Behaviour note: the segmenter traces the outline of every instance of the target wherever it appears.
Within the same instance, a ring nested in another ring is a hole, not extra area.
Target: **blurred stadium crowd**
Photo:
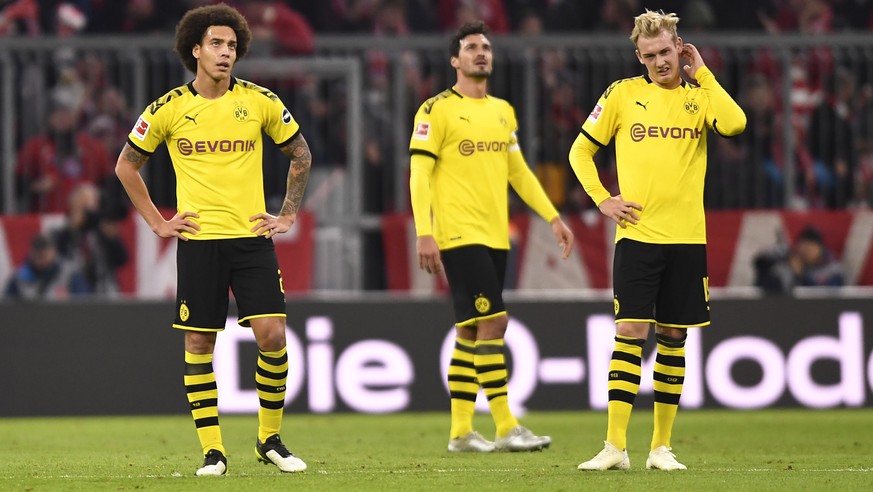
[[[363,213],[408,212],[402,180],[409,121],[423,99],[452,83],[443,42],[439,51],[396,47],[334,48],[338,43],[321,44],[323,38],[390,38],[441,37],[465,21],[482,18],[498,36],[516,51],[496,60],[492,91],[534,111],[518,116],[536,120],[536,136],[522,134],[526,154],[556,205],[569,214],[593,209],[565,162],[568,149],[598,95],[611,80],[641,73],[627,37],[636,15],[646,8],[678,13],[681,36],[754,36],[773,41],[740,47],[702,46],[703,58],[746,111],[750,124],[740,137],[712,142],[706,199],[708,209],[865,209],[873,205],[873,42],[840,47],[808,40],[844,34],[862,34],[873,28],[873,0],[582,0],[225,0],[246,14],[255,38],[248,57],[357,56],[364,61]],[[72,50],[59,43],[45,62],[31,63],[27,50],[20,51],[16,101],[19,111],[14,138],[14,171],[14,197],[4,197],[4,213],[69,213],[75,197],[98,189],[94,216],[83,222],[98,236],[91,240],[111,250],[116,265],[125,258],[114,244],[112,222],[127,216],[130,207],[113,174],[115,159],[142,106],[187,79],[166,44],[159,49],[167,55],[165,75],[149,87],[148,100],[135,100],[118,67],[123,62],[93,50]],[[192,7],[217,2],[206,0],[0,0],[0,39],[83,38],[122,35],[170,39],[181,14]],[[351,155],[340,122],[345,119],[345,92],[322,80],[303,77],[290,81],[262,81],[279,93],[299,120],[313,151],[314,165],[343,167]],[[589,47],[547,45],[518,50],[520,41],[561,34],[624,38],[620,51],[608,51],[606,66]],[[173,208],[173,179],[170,165],[149,165],[144,171],[152,181],[168,184],[154,188],[158,205]],[[536,73],[535,101],[522,105],[524,70],[532,66]],[[597,154],[604,183],[615,187],[613,152]],[[267,174],[268,200],[281,200],[283,178]],[[402,91],[389,70],[400,66]],[[801,41],[779,51],[779,39]]]
[[[706,24],[707,29],[784,31],[813,29],[820,30],[869,29],[873,20],[873,2],[865,0],[741,0],[731,2],[708,0],[493,0],[224,0],[229,4],[244,10],[253,24],[280,22],[295,29],[294,35],[301,37],[315,33],[357,33],[393,31],[406,34],[450,31],[468,19],[482,19],[498,34],[528,31],[533,23],[550,32],[609,31],[629,32],[632,26],[632,18],[645,8],[676,12],[687,22]],[[171,32],[183,13],[192,7],[219,2],[207,0],[3,0],[0,18],[0,33],[7,35],[65,34],[74,31],[84,34]]]

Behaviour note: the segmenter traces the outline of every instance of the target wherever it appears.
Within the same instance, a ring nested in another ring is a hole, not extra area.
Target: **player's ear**
[[[192,48],[192,55],[195,59],[199,59],[200,44],[195,44]]]
[[[645,63],[642,58],[640,54],[639,50],[635,50],[635,53],[637,57],[640,64],[645,64]]]
[[[457,69],[459,65],[459,61],[457,57],[452,56],[451,58],[450,56],[450,64],[453,68]]]
[[[677,36],[676,41],[676,45],[677,49],[681,54],[682,48],[683,50],[684,45],[683,41],[681,37]]]

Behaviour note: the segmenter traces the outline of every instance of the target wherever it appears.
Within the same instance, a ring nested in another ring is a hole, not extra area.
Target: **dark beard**
[[[480,81],[484,81],[488,80],[491,74],[490,72],[485,72],[485,73],[476,71],[478,72],[472,72],[465,74],[467,77]]]

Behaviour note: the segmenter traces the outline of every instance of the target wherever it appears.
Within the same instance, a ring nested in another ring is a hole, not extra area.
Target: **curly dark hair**
[[[200,7],[189,10],[182,18],[176,28],[175,52],[184,66],[190,71],[196,75],[197,71],[197,60],[192,54],[193,47],[201,43],[207,29],[211,26],[226,26],[234,29],[237,39],[236,51],[238,60],[243,58],[247,52],[252,35],[245,17],[238,11],[224,3]]]
[[[479,34],[488,35],[488,26],[481,20],[479,21],[467,22],[460,27],[450,41],[449,52],[452,57],[458,57],[460,50],[460,41],[471,34]]]

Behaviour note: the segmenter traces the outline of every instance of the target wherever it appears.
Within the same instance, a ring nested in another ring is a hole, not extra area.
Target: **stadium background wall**
[[[0,416],[176,414],[188,412],[182,384],[182,334],[168,327],[174,306],[169,302],[0,304],[4,325],[0,333]],[[873,395],[873,337],[865,326],[873,321],[873,305],[866,299],[829,299],[768,298],[761,300],[713,300],[713,326],[691,332],[688,345],[688,371],[682,403],[685,408],[870,407]],[[450,308],[445,300],[381,299],[289,299],[288,309],[290,372],[287,403],[288,412],[383,412],[449,409],[440,365],[452,338]],[[520,410],[597,409],[605,408],[605,376],[612,339],[611,303],[567,300],[512,300],[509,304],[512,320],[508,340],[512,370],[511,391]],[[227,330],[220,336],[215,358],[221,392],[220,406],[223,413],[247,413],[255,411],[253,377],[256,349],[248,330],[237,327],[230,317]],[[639,403],[651,406],[651,381],[643,379]],[[647,342],[644,364],[652,364],[653,341]]]

